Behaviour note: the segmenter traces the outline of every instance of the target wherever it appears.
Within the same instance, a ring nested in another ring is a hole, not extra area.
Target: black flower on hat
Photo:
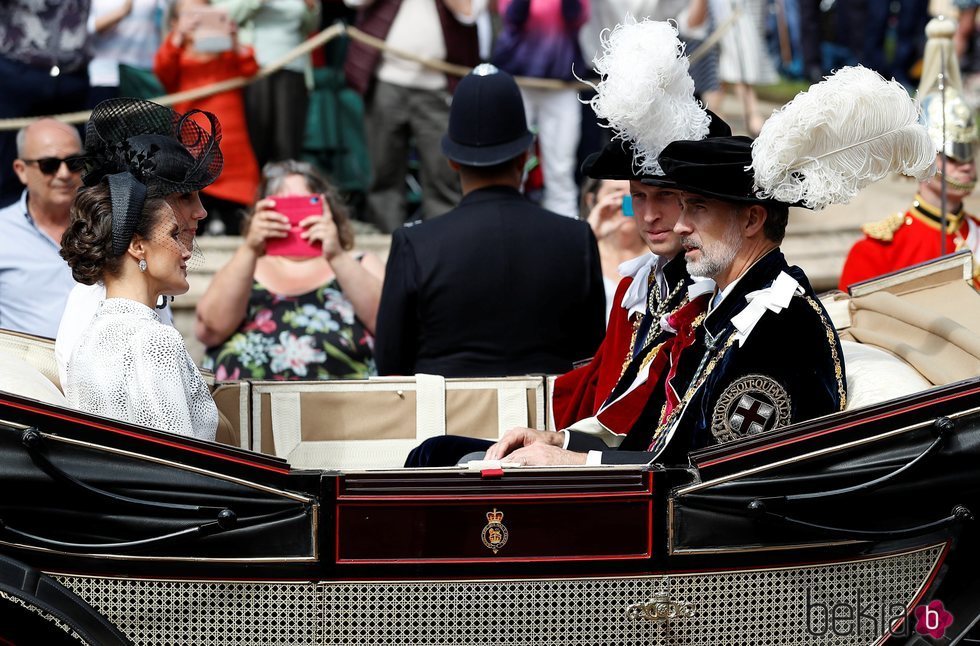
[[[153,157],[160,151],[160,147],[155,144],[151,144],[148,149],[134,149],[128,140],[120,144],[120,155],[130,169],[134,176],[141,177],[151,177],[156,168],[156,164]]]

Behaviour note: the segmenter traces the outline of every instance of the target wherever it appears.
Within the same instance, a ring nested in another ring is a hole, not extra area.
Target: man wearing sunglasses
[[[81,141],[76,128],[52,119],[41,119],[20,130],[16,135],[17,158],[13,163],[13,170],[25,188],[18,201],[0,210],[0,328],[54,338],[68,294],[74,285],[70,270],[60,255],[61,238],[68,225],[70,208],[81,183]]]

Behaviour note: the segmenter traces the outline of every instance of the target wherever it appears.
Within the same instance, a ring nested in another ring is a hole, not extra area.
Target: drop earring
[[[145,259],[140,259],[138,265],[139,269],[141,272],[145,272],[147,268],[147,264]]]

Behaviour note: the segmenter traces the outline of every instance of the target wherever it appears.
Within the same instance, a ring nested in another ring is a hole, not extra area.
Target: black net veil
[[[173,206],[176,218],[182,229],[181,245],[191,247],[196,223],[189,214],[196,202],[190,204],[182,197],[200,190],[214,182],[223,168],[223,156],[220,149],[221,131],[217,118],[209,112],[194,110],[181,114],[168,107],[141,99],[119,98],[104,101],[95,107],[85,129],[85,152],[86,170],[82,179],[85,186],[94,186],[113,175],[128,173],[147,189],[146,198],[165,197]],[[191,267],[203,265],[203,255],[195,244]]]

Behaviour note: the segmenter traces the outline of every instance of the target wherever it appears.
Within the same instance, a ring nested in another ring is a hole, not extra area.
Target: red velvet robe
[[[555,428],[562,429],[581,419],[593,416],[614,389],[630,356],[630,347],[633,331],[633,325],[628,318],[628,312],[619,305],[633,278],[625,277],[619,283],[616,290],[604,340],[589,363],[558,377],[555,381],[552,400]]]
[[[676,348],[677,337],[664,331],[634,359],[631,354],[633,337],[633,325],[626,310],[620,304],[633,279],[627,276],[621,280],[615,294],[606,336],[590,363],[557,378],[553,389],[552,404],[555,429],[563,429],[581,420],[596,417],[603,427],[615,434],[626,436],[639,418],[658,385],[663,383],[660,379],[661,372],[672,370],[680,351],[693,339],[689,326],[690,320],[684,321],[680,328],[683,339]],[[630,383],[623,383],[615,400],[607,406],[603,406],[620,381],[629,362],[641,362],[659,344],[659,349],[645,369],[636,364],[629,374]],[[707,294],[703,294],[696,304],[691,302],[685,311],[692,314],[691,319],[707,305]],[[686,301],[683,291],[673,303],[673,310]],[[651,323],[659,328],[659,320]]]

